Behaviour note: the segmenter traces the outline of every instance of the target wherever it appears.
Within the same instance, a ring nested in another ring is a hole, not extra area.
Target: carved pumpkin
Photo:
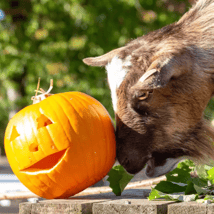
[[[50,96],[42,101],[27,107],[18,112],[9,122],[5,134],[5,149],[8,160],[14,173],[25,186],[30,190],[41,197],[49,199],[56,198],[66,198],[79,192],[101,180],[109,171],[115,162],[116,150],[114,130],[110,117],[106,109],[98,101],[86,94],[79,92],[67,92]]]

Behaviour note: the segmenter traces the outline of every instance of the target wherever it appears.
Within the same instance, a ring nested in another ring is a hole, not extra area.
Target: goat
[[[145,172],[148,177],[156,177],[167,173],[175,168],[179,162],[185,158],[193,158],[194,160],[205,161],[209,158],[214,159],[214,148],[212,143],[214,138],[214,131],[211,126],[207,123],[203,117],[203,112],[212,96],[214,91],[214,0],[199,0],[179,21],[155,31],[149,33],[130,42],[125,46],[111,51],[101,56],[87,58],[82,61],[87,64],[93,66],[106,66],[107,74],[116,120],[116,154],[119,162],[130,174],[135,174],[144,168]]]

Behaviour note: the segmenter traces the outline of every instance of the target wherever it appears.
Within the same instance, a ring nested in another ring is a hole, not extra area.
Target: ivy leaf
[[[113,193],[117,196],[120,196],[126,186],[129,182],[134,176],[127,173],[125,169],[120,165],[117,165],[112,168],[108,174],[108,179],[106,180],[110,182],[110,185],[109,185],[112,189]]]

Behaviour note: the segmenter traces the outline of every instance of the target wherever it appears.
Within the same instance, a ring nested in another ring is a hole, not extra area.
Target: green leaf
[[[206,195],[203,199],[199,199],[195,201],[198,203],[204,203],[208,200],[212,203],[214,203],[214,196],[208,195]]]
[[[197,199],[198,198],[198,194],[184,195],[180,193],[176,194],[166,194],[157,190],[153,188],[152,189],[152,190],[148,198],[150,200],[155,200],[163,198],[167,200],[180,202],[181,201],[193,201]]]
[[[156,185],[155,188],[157,190],[164,193],[173,193],[184,192],[186,188],[186,184],[185,186],[181,186],[177,184],[171,183],[173,182],[166,181],[162,181]]]
[[[197,165],[195,169],[196,169],[197,173],[197,175],[201,178],[206,180],[208,176],[208,173],[207,173],[211,168],[212,170],[212,167],[207,165]]]
[[[108,179],[106,180],[110,182],[110,185],[109,185],[112,189],[113,193],[117,196],[120,196],[126,186],[129,182],[134,176],[127,173],[124,168],[120,165],[117,165],[112,168],[108,174]]]
[[[167,181],[177,182],[178,183],[183,183],[187,184],[188,181],[191,180],[190,172],[187,170],[182,169],[184,168],[175,168],[175,169],[167,174],[166,173]]]
[[[198,177],[194,177],[196,178],[192,178],[193,183],[198,186],[202,187],[207,186],[207,180],[202,179]]]
[[[207,172],[208,173],[208,177],[211,181],[211,178],[213,181],[214,177],[214,167]]]
[[[202,193],[204,195],[208,193],[210,191],[202,187],[198,186],[195,184],[194,183],[194,187],[197,193],[197,194],[201,195]]]
[[[204,200],[210,200],[214,202],[214,196],[209,195],[205,195]]]
[[[189,181],[185,191],[185,195],[193,194],[197,193],[194,187],[194,183],[191,181]]]
[[[161,192],[156,189],[154,188],[153,187],[148,198],[149,200],[153,200],[157,199],[161,197],[160,193]]]

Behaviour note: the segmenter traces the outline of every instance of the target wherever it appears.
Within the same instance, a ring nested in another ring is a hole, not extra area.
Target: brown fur
[[[83,60],[87,64],[97,66],[103,66],[110,62],[115,55],[124,60],[127,56],[131,56],[131,64],[123,82],[117,90],[117,96],[118,98],[116,115],[117,123],[117,129],[116,133],[117,141],[117,157],[121,163],[130,173],[136,173],[152,160],[153,167],[164,165],[167,158],[177,158],[181,156],[186,156],[199,159],[214,158],[214,149],[212,143],[214,139],[214,131],[203,118],[203,112],[212,96],[214,91],[214,0],[199,0],[194,7],[181,18],[178,22],[143,36],[131,42],[124,47],[117,49],[97,58],[88,58]],[[152,69],[156,69],[156,73],[148,77],[145,81],[141,82],[139,78]],[[142,101],[138,97],[147,90],[152,91],[148,98]]]

